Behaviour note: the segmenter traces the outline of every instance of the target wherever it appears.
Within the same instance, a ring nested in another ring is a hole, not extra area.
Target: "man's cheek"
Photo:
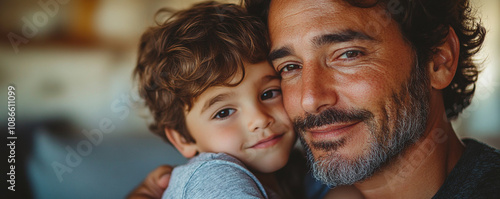
[[[300,92],[295,92],[298,90],[286,87],[282,87],[283,97],[283,104],[286,112],[290,118],[293,118],[299,115],[300,115],[301,109],[301,96]]]

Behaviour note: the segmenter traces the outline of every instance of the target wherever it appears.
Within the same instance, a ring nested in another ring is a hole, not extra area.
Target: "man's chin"
[[[309,148],[310,152],[314,155],[315,159],[330,157],[335,157],[354,161],[358,159],[368,155],[367,153],[371,150],[371,146],[373,142],[376,142],[369,132],[367,133],[352,133],[334,140],[322,141],[317,142],[313,141],[306,141],[308,146],[305,148]]]
[[[369,139],[363,142],[359,142],[349,139],[344,142],[343,146],[339,147],[334,150],[328,151],[316,148],[313,149],[313,143],[309,144],[305,147],[309,163],[312,167],[314,177],[317,179],[330,186],[349,185],[366,179],[372,175],[386,160],[383,156],[378,156],[381,154],[374,152],[379,148],[373,145],[374,142],[369,142]]]
[[[320,156],[311,163],[314,177],[330,186],[349,185],[353,184],[360,181],[364,180],[369,177],[374,173],[374,169],[368,170],[363,167],[367,165],[361,165],[357,158],[352,159],[352,158],[345,157],[337,153],[331,153],[324,155]]]

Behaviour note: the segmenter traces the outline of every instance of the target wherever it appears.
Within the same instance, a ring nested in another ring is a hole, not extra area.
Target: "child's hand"
[[[157,168],[150,173],[148,175],[142,183],[134,190],[128,195],[127,199],[161,199],[163,192],[167,189],[168,185],[173,167],[168,165],[164,165]]]

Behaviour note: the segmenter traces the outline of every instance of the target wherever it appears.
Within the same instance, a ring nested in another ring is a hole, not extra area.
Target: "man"
[[[267,18],[271,45],[269,59],[282,78],[282,87],[285,109],[292,120],[313,168],[314,176],[328,186],[353,185],[367,198],[500,198],[500,152],[474,140],[459,140],[449,121],[470,104],[477,78],[478,70],[471,58],[478,50],[484,39],[485,30],[471,15],[467,0],[416,1],[394,0],[367,1],[359,0],[271,0],[273,1],[247,1],[249,11]]]

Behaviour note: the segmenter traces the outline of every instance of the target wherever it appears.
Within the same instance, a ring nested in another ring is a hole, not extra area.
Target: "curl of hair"
[[[229,83],[237,73],[241,72],[240,83],[244,75],[243,62],[255,63],[266,60],[268,49],[266,28],[257,18],[249,16],[242,7],[232,4],[223,4],[210,1],[197,4],[190,8],[176,12],[166,20],[147,30],[142,36],[140,40],[138,58],[133,74],[139,85],[139,93],[152,114],[154,121],[150,126],[150,130],[163,138],[168,142],[164,133],[165,128],[176,130],[189,142],[195,142],[187,129],[185,119],[185,112],[190,110],[195,99],[211,86],[236,86],[239,82],[235,84]],[[162,9],[156,15],[168,12],[168,9]]]

